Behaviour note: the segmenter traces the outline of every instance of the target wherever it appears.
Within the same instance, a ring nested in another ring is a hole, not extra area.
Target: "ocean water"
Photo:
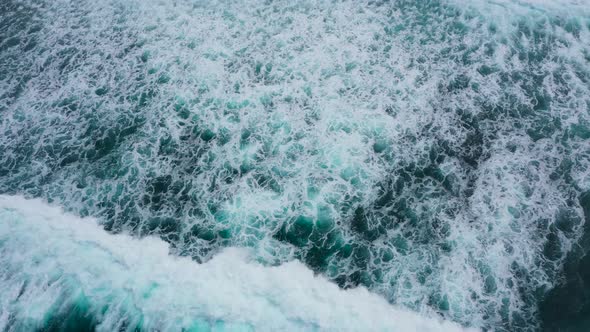
[[[312,1],[88,0],[2,0],[0,10],[0,331],[334,330],[434,331],[469,329],[489,331],[590,330],[590,258],[590,158],[590,2],[583,0]]]

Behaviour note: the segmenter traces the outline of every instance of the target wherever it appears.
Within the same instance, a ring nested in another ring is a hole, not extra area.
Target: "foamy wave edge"
[[[376,330],[401,331],[463,331],[459,325],[433,317],[433,313],[416,313],[392,306],[382,298],[362,288],[342,290],[296,261],[273,267],[266,267],[250,260],[247,250],[240,248],[227,248],[205,264],[199,264],[186,257],[170,256],[168,243],[154,237],[138,239],[125,234],[111,235],[100,227],[95,219],[77,217],[36,199],[0,195],[0,323],[0,330],[12,331],[46,326],[53,317],[68,317],[64,311],[81,310],[92,317],[95,330],[124,330],[138,327],[142,330],[209,330],[226,331],[290,329],[295,330]]]

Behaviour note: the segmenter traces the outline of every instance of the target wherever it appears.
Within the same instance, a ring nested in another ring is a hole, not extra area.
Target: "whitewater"
[[[109,235],[91,219],[84,220],[64,213],[58,208],[48,206],[37,200],[26,200],[20,197],[0,196],[0,218],[4,226],[0,229],[2,276],[0,291],[3,295],[0,316],[0,330],[30,331],[38,329],[57,330],[133,331],[138,328],[142,330],[190,331],[321,330],[461,331],[456,325],[423,318],[417,314],[393,308],[383,299],[362,288],[344,291],[321,277],[315,277],[312,272],[300,263],[292,262],[276,267],[267,267],[248,261],[247,252],[229,248],[207,263],[199,265],[188,258],[176,258],[168,254],[168,244],[152,236],[138,240],[126,235]]]
[[[407,331],[475,330],[490,331],[584,330],[590,328],[590,71],[590,1],[482,0],[378,1],[320,0],[289,1],[113,0],[4,0],[0,2],[0,331],[248,331],[252,330]]]

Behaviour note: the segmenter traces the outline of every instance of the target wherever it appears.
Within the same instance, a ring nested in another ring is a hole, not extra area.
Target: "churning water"
[[[583,226],[590,221],[590,1],[534,1],[502,0],[379,1],[313,0],[294,1],[108,0],[1,0],[0,5],[0,195],[0,331],[155,330],[363,330],[434,331],[467,328],[498,331],[590,329],[590,231]]]

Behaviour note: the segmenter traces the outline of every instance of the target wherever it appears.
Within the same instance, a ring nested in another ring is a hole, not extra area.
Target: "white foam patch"
[[[7,330],[9,313],[19,319],[40,324],[51,308],[62,305],[57,302],[65,280],[73,280],[90,302],[90,311],[101,316],[99,330],[105,331],[118,330],[122,321],[118,311],[125,306],[134,307],[137,315],[142,316],[142,328],[149,330],[178,330],[191,327],[199,317],[202,325],[210,322],[220,329],[249,330],[308,330],[312,329],[331,330],[443,331],[461,331],[457,325],[393,307],[383,299],[361,287],[345,291],[321,277],[317,277],[301,263],[294,261],[275,267],[264,267],[250,261],[245,250],[234,248],[227,249],[205,264],[198,264],[188,259],[168,255],[168,244],[156,238],[149,237],[139,240],[126,235],[111,235],[100,228],[93,219],[83,219],[63,213],[60,208],[52,207],[37,200],[27,200],[21,197],[0,196],[0,322],[0,330]],[[99,307],[108,306],[101,314]]]

